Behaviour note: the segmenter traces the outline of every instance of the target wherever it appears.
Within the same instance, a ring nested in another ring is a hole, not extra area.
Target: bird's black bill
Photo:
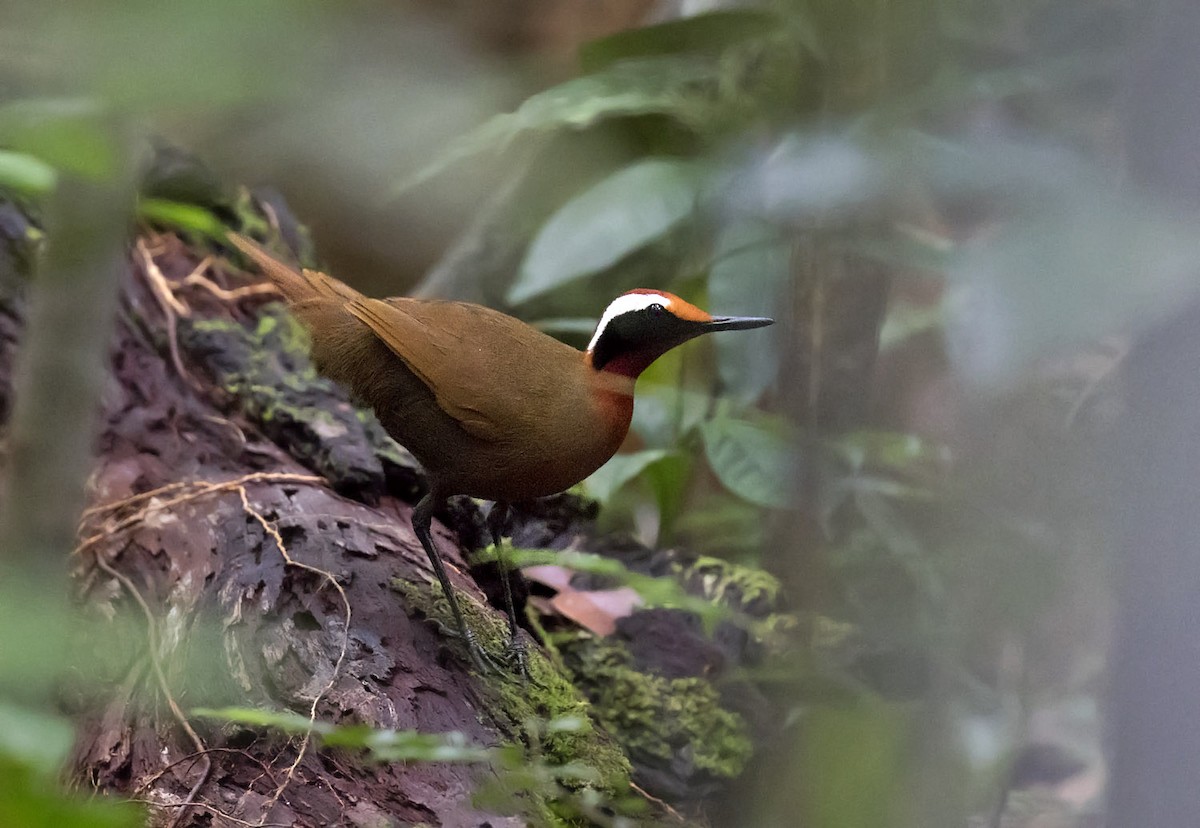
[[[744,330],[764,327],[773,324],[774,320],[770,318],[760,317],[714,317],[712,321],[704,324],[705,331]]]

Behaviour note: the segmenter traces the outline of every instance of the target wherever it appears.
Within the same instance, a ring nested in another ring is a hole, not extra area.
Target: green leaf
[[[136,808],[128,804],[76,797],[60,788],[56,780],[74,740],[73,727],[62,718],[0,702],[0,825],[27,828],[134,828],[143,824],[144,815]]]
[[[869,828],[897,824],[899,798],[905,794],[900,785],[906,761],[905,751],[910,715],[902,706],[864,699],[852,707],[817,706],[806,716],[802,732],[802,767],[797,776],[804,788],[803,813],[798,815],[797,822],[810,828]]]
[[[769,11],[748,8],[720,10],[640,28],[626,30],[589,42],[581,48],[579,56],[584,71],[592,72],[622,60],[669,54],[685,53],[717,55],[732,45],[751,38],[760,38],[778,32],[782,22],[779,16]]]
[[[647,444],[653,446],[675,446],[703,423],[708,415],[713,403],[710,393],[694,391],[679,387],[683,349],[674,349],[655,362],[639,379],[637,398],[631,428]],[[666,384],[669,379],[674,384]]]
[[[688,494],[688,482],[691,477],[693,462],[689,455],[681,452],[673,452],[658,462],[647,467],[644,475],[654,495],[659,512],[659,539],[669,533],[680,513]]]
[[[73,743],[74,735],[72,727],[61,718],[0,702],[0,755],[12,757],[40,773],[51,776],[59,770]]]
[[[0,107],[0,143],[13,150],[34,155],[52,170],[71,173],[93,179],[102,179],[114,174],[118,165],[118,152],[110,114],[95,100],[42,98],[33,100],[18,100]],[[35,175],[35,179],[46,177],[44,171]]]
[[[630,253],[662,236],[694,212],[707,178],[705,166],[695,162],[670,159],[649,159],[625,167],[569,201],[545,223],[532,243],[517,278],[507,294],[510,303],[519,304],[575,280],[611,266]]]
[[[23,693],[48,696],[59,685],[64,662],[68,659],[67,643],[85,635],[79,618],[45,579],[21,577],[21,573],[10,573],[0,579],[0,663],[0,676],[7,681],[18,681]],[[119,658],[118,651],[106,637],[92,642],[91,648],[81,648],[82,654],[97,660],[82,659],[75,666],[82,671],[94,669],[108,659]],[[42,642],[35,648],[27,644],[31,641]]]
[[[707,291],[712,313],[719,315],[775,316],[777,298],[790,277],[791,247],[773,226],[759,222],[743,221],[731,224],[720,233],[714,252],[714,263],[709,270]],[[723,392],[745,404],[757,400],[775,380],[779,369],[779,327],[714,336],[718,370]]]
[[[686,120],[694,114],[697,103],[708,99],[717,85],[719,69],[714,62],[690,57],[669,56],[660,58],[621,62],[596,73],[573,79],[530,97],[516,111],[495,116],[454,142],[440,155],[397,188],[399,194],[426,181],[459,162],[478,154],[503,152],[516,138],[562,129],[583,130],[608,119],[655,114],[663,114]]]
[[[719,417],[706,422],[701,429],[706,457],[716,476],[728,490],[750,502],[767,507],[784,508],[793,504],[792,485],[798,461],[796,451],[790,441],[778,433],[746,421],[725,417]]]
[[[199,708],[191,712],[196,716],[258,727],[269,727],[289,733],[306,733],[311,730],[325,745],[365,750],[377,761],[486,762],[493,758],[493,752],[485,748],[470,745],[461,733],[429,734],[388,729],[377,729],[364,725],[347,725],[337,726],[324,722],[310,722],[309,718],[292,712],[238,707],[227,707],[218,709]]]
[[[488,762],[493,757],[488,749],[469,744],[461,733],[428,734],[412,731],[380,730],[364,725],[338,726],[321,737],[324,745],[367,750],[376,761],[386,762],[409,761],[442,762]]]
[[[614,494],[631,481],[643,473],[647,468],[672,454],[668,450],[656,449],[626,454],[617,454],[583,482],[586,494],[603,504],[607,504]]]
[[[35,768],[0,750],[0,825],[24,828],[137,828],[145,824],[145,814],[131,804],[100,799],[76,797],[60,789],[54,782],[52,776],[47,776]]]
[[[316,733],[326,732],[332,727],[321,722],[310,722],[309,718],[293,712],[287,711],[240,707],[227,707],[223,708],[197,708],[191,711],[194,716],[251,726],[273,728],[289,733],[305,733],[311,730]]]
[[[564,733],[587,732],[591,726],[586,717],[572,714],[567,714],[551,719],[545,723],[545,733]]]
[[[830,446],[855,472],[867,469],[884,469],[901,472],[921,468],[945,468],[950,461],[949,451],[946,447],[913,434],[865,429],[843,434],[829,441]]]
[[[180,230],[198,233],[218,241],[224,240],[226,233],[224,225],[215,215],[205,208],[194,205],[159,199],[141,199],[138,204],[137,211],[139,218],[149,222]]]
[[[23,153],[0,150],[0,187],[27,196],[45,196],[54,190],[57,182],[57,174],[54,168],[34,156]]]

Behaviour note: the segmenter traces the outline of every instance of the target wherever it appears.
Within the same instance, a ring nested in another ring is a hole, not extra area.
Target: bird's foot
[[[521,677],[523,682],[531,678],[525,644],[515,632],[511,637],[505,651],[503,658],[507,666]]]
[[[437,626],[442,634],[461,640],[467,649],[468,655],[474,667],[482,674],[501,674],[506,672],[505,665],[490,655],[484,647],[480,644],[476,635],[472,629],[465,627],[461,630],[438,621]]]
[[[504,674],[504,664],[492,657],[478,641],[473,630],[469,628],[465,632],[464,641],[471,659],[476,669],[482,674]]]
[[[531,679],[525,642],[516,634],[511,636],[503,654],[498,658],[491,655],[480,643],[475,633],[470,627],[460,630],[438,621],[437,626],[442,634],[458,639],[463,642],[473,665],[481,674],[498,674],[515,673],[524,681]]]

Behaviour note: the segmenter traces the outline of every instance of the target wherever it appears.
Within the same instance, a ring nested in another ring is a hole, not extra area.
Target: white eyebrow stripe
[[[670,299],[664,295],[655,293],[631,293],[622,295],[613,300],[604,312],[588,345],[587,351],[593,351],[607,325],[615,318],[626,313],[644,309],[654,304],[659,304],[669,309],[671,305]]]

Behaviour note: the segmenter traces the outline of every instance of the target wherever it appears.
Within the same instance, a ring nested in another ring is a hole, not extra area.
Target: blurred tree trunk
[[[16,401],[10,426],[11,456],[2,490],[7,494],[0,506],[0,566],[8,576],[16,572],[34,579],[60,580],[66,572],[66,554],[74,544],[74,529],[83,501],[83,481],[87,473],[104,370],[105,345],[110,339],[125,242],[133,206],[132,170],[122,168],[103,181],[64,174],[49,208],[49,248],[37,275],[28,312],[30,334],[19,354],[13,380]]]
[[[1109,826],[1178,826],[1195,824],[1200,817],[1200,635],[1200,508],[1200,311],[1195,306],[1140,342],[1128,361],[1128,403],[1114,492],[1123,540],[1117,575],[1119,615],[1115,649],[1111,656],[1113,761],[1109,794]],[[1185,0],[1162,1],[1133,69],[1128,90],[1126,129],[1129,167],[1135,181],[1174,200],[1191,212],[1200,208],[1200,116],[1195,97],[1200,85],[1200,6]]]

